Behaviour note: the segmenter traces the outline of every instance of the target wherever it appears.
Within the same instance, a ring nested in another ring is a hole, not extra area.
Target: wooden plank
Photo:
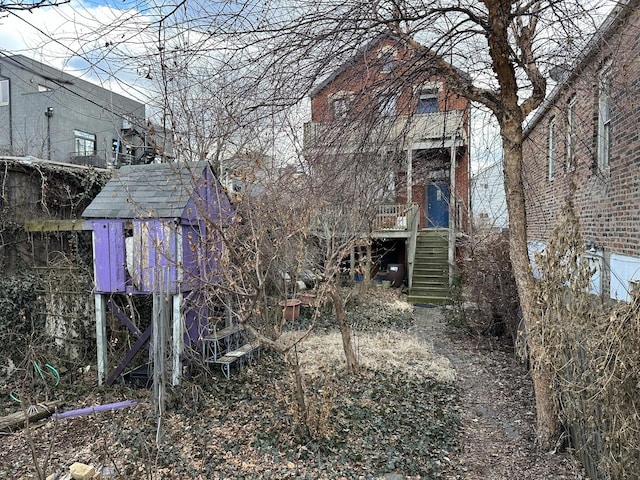
[[[219,330],[214,330],[214,333],[205,337],[204,340],[221,340],[238,332],[242,329],[239,324],[234,324]]]
[[[173,358],[172,375],[172,385],[175,386],[180,383],[182,374],[182,357],[184,346],[182,307],[183,297],[181,293],[173,296],[172,325],[172,336],[173,350],[172,354]]]
[[[259,348],[259,344],[251,343],[244,345],[238,349],[231,352],[229,352],[219,359],[215,360],[215,363],[233,363],[238,359],[242,357],[250,354]]]
[[[105,380],[108,362],[107,351],[106,317],[106,311],[105,298],[102,294],[96,293],[94,295],[96,322],[96,334],[97,356],[98,385],[102,386]]]
[[[47,232],[70,231],[83,231],[92,230],[92,224],[82,219],[67,220],[57,219],[55,220],[41,220],[25,221],[24,226],[25,230],[31,232]]]
[[[113,385],[113,384],[143,346],[148,343],[149,339],[151,336],[152,326],[149,326],[140,336],[115,369],[110,374],[105,383],[109,386]]]
[[[56,407],[62,404],[62,401],[56,400],[36,405],[32,407],[33,413],[30,413],[28,408],[26,417],[24,411],[20,411],[0,418],[0,431],[9,431],[25,427],[25,421],[28,418],[29,423],[35,422],[44,418],[51,416],[55,411]]]

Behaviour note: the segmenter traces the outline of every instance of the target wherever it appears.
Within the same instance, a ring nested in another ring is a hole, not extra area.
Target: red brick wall
[[[613,252],[640,257],[640,15],[637,11],[628,17],[626,24],[616,26],[615,32],[598,52],[589,59],[588,64],[567,86],[555,100],[552,106],[536,124],[524,144],[524,168],[530,240],[546,240],[555,224],[555,220],[566,198],[570,197],[575,204],[585,241],[593,241],[607,253]],[[596,167],[597,149],[598,76],[605,62],[611,60],[612,95],[611,112],[611,148],[609,167],[601,170]],[[566,123],[567,102],[572,95],[576,95],[576,166],[574,170],[565,168],[566,154]],[[548,139],[549,123],[552,116],[556,117],[556,174],[553,180],[548,180]],[[573,195],[570,186],[573,181],[577,186]]]
[[[416,58],[416,54],[391,38],[387,38],[374,45],[359,58],[345,68],[311,98],[312,122],[328,122],[333,120],[332,97],[335,93],[343,91],[353,93],[354,102],[351,106],[350,115],[360,119],[369,115],[378,116],[378,99],[380,92],[385,90],[399,92],[397,107],[397,115],[410,114],[415,113],[418,100],[415,89],[426,82],[438,82],[443,86],[439,90],[439,111],[466,110],[468,106],[468,100],[451,92],[442,78],[430,71]],[[456,173],[456,193],[463,208],[462,230],[468,230],[469,186],[469,149],[465,147],[458,150]],[[395,47],[396,67],[388,72],[383,72],[379,52],[383,47]],[[425,184],[416,184],[413,189],[413,201],[424,207]],[[397,201],[406,201],[406,186],[400,186]],[[468,113],[464,114],[468,126]]]

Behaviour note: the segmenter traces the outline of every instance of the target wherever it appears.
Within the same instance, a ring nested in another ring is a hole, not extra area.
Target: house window
[[[9,80],[7,79],[3,79],[1,80],[0,81],[0,106],[4,106],[9,105]]]
[[[339,119],[347,117],[348,108],[349,108],[347,99],[343,97],[339,98],[333,100],[332,104],[333,112],[334,119]]]
[[[397,112],[397,95],[385,95],[378,98],[379,111],[382,116],[395,116]]]
[[[79,156],[86,156],[93,155],[96,150],[96,135],[77,130],[74,130],[75,142],[75,154]]]
[[[611,128],[611,66],[609,62],[601,71],[599,75],[598,92],[598,124],[597,147],[597,165],[598,169],[603,170],[609,166],[610,156]]]
[[[577,99],[575,95],[568,101],[567,112],[567,117],[566,158],[566,171],[572,171],[575,167],[575,111]]]
[[[548,179],[553,180],[555,172],[555,117],[550,120],[549,124],[548,133]]]
[[[423,89],[420,91],[417,108],[417,113],[420,114],[437,112],[439,110],[438,105],[438,88],[430,88],[428,89]]]
[[[387,73],[392,71],[394,66],[395,58],[395,48],[387,46],[380,49],[378,53],[379,58],[381,66],[381,71]]]

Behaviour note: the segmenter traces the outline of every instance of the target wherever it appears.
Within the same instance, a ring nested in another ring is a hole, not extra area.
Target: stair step
[[[413,270],[412,286],[409,292],[408,301],[414,303],[436,304],[438,305],[450,303],[448,233],[441,231],[424,231],[419,233],[416,242],[416,249]]]
[[[452,301],[448,297],[434,296],[409,295],[407,299],[409,303],[418,304],[425,304],[444,305],[448,304]]]

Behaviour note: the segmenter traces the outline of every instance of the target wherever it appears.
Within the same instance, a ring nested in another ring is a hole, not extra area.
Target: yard
[[[393,290],[350,304],[349,319],[354,328],[354,339],[364,372],[355,379],[341,374],[342,353],[337,329],[325,321],[297,351],[304,370],[310,430],[306,438],[296,434],[290,371],[282,359],[266,351],[257,362],[225,380],[219,372],[198,375],[171,393],[163,423],[161,445],[156,449],[157,425],[148,391],[123,385],[105,389],[95,387],[95,371],[67,373],[53,396],[64,401],[63,410],[134,399],[138,406],[65,420],[51,420],[27,430],[1,434],[0,478],[37,478],[34,457],[48,474],[67,471],[72,462],[80,462],[103,468],[103,478],[204,479],[266,478],[509,479],[584,479],[578,463],[567,453],[538,451],[534,444],[535,417],[531,384],[526,371],[514,359],[513,353],[499,342],[471,336],[446,324],[441,308],[412,308]],[[16,404],[3,395],[0,416],[17,410]]]

